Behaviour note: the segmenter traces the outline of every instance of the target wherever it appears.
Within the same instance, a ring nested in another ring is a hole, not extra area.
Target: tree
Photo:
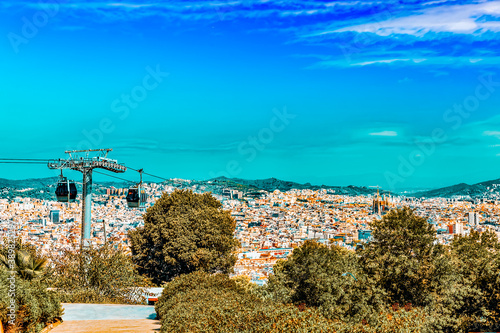
[[[415,306],[425,306],[432,303],[436,294],[442,291],[444,280],[450,272],[450,267],[446,259],[443,246],[437,243],[435,230],[424,218],[417,216],[410,208],[406,207],[401,209],[392,210],[380,220],[376,221],[372,224],[373,232],[373,239],[361,252],[361,263],[368,277],[377,285],[381,286],[387,293],[389,304],[398,304],[402,305],[411,304]]]
[[[99,247],[90,247],[80,250],[76,242],[73,249],[65,250],[62,255],[56,255],[52,257],[53,266],[51,270],[53,277],[52,286],[56,288],[63,301],[74,303],[105,303],[132,304],[144,302],[142,287],[150,286],[151,282],[139,275],[134,264],[129,256],[116,249],[109,243]]]
[[[189,190],[177,190],[171,194],[164,194],[153,206],[149,208],[144,216],[144,227],[129,232],[132,252],[134,262],[139,266],[139,272],[148,276],[157,284],[170,281],[177,276],[200,270],[211,273],[227,273],[231,272],[236,261],[235,251],[240,244],[234,237],[236,223],[228,211],[222,210],[222,204],[209,193],[201,194],[196,194]]]
[[[483,330],[487,330],[487,326],[497,326],[500,322],[500,243],[497,236],[494,232],[488,231],[482,233],[472,230],[468,236],[456,236],[450,244],[451,254],[455,261],[455,266],[461,278],[462,289],[469,291],[462,298],[457,309],[457,312],[468,318],[470,322],[479,323],[483,317],[485,320]]]
[[[320,244],[315,241],[306,241],[303,245],[295,249],[290,257],[285,261],[278,262],[273,268],[274,274],[270,277],[266,290],[269,296],[276,301],[318,308],[328,319],[357,322],[368,319],[380,310],[381,302],[383,296],[382,291],[368,281],[363,274],[355,252],[334,245],[328,246]]]

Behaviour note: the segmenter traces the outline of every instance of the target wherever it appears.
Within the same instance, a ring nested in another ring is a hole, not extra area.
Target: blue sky
[[[271,177],[317,184],[346,185],[378,185],[395,190],[420,187],[425,188],[500,178],[497,165],[500,160],[500,84],[499,65],[500,1],[167,1],[6,1],[0,2],[0,63],[1,157],[63,158],[65,149],[92,148],[114,148],[111,156],[129,165],[168,178],[206,179],[221,175],[250,179]],[[0,178],[29,178],[55,175],[43,166],[0,165]],[[124,177],[133,180],[136,175],[127,173]]]

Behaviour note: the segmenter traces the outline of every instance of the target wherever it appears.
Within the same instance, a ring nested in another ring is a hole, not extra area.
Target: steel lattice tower
[[[92,171],[95,169],[104,169],[116,173],[124,173],[127,169],[123,164],[119,164],[116,160],[112,160],[106,157],[112,149],[93,149],[91,150],[83,150],[65,151],[66,154],[69,154],[69,158],[65,159],[49,160],[48,165],[49,169],[59,169],[57,170],[70,169],[76,171],[82,172],[83,176],[82,195],[82,216],[81,239],[81,247],[86,247],[90,244],[91,222],[92,187]],[[97,155],[93,157],[88,156],[93,152]]]

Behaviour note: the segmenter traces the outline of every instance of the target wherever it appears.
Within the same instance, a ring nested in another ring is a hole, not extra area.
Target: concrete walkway
[[[52,333],[60,333],[67,332],[82,333],[93,332],[98,333],[111,332],[128,332],[132,333],[153,332],[160,332],[160,322],[155,320],[156,314],[153,306],[108,305],[92,304],[63,304],[64,312],[63,319],[63,323],[49,332]]]

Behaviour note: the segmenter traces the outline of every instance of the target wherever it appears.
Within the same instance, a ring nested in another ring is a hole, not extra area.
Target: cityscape
[[[409,333],[500,333],[500,0],[167,0],[0,0],[0,333]]]
[[[128,208],[126,198],[129,188],[99,187],[99,194],[94,194],[92,208],[91,244],[101,246],[108,241],[121,251],[130,254],[128,231],[144,226],[143,215],[148,207],[152,206],[164,193],[171,193],[177,189],[187,189],[197,193],[209,192],[223,204],[223,208],[229,211],[236,222],[235,238],[241,243],[234,275],[251,276],[254,283],[263,285],[272,271],[273,266],[278,260],[286,258],[306,240],[315,240],[326,245],[335,244],[354,251],[371,240],[371,222],[379,219],[393,209],[409,206],[419,216],[424,217],[435,229],[440,244],[447,244],[457,235],[468,235],[472,229],[481,232],[489,230],[500,236],[500,197],[490,189],[500,186],[500,180],[479,197],[456,195],[446,198],[441,197],[425,198],[415,193],[414,197],[386,192],[382,190],[365,188],[369,195],[351,195],[335,194],[340,190],[328,189],[315,190],[309,189],[291,189],[283,192],[277,189],[270,192],[235,183],[224,178],[208,181],[174,179],[158,183],[147,183],[143,185],[148,199],[142,209]],[[81,200],[68,203],[57,202],[54,194],[53,199],[49,200],[18,196],[11,199],[0,199],[0,239],[4,238],[13,223],[17,235],[27,242],[34,245],[45,253],[60,253],[65,249],[70,250],[80,243],[81,233]],[[38,188],[37,192],[54,192],[55,183],[42,189]],[[32,191],[32,188],[9,189],[20,194]]]

